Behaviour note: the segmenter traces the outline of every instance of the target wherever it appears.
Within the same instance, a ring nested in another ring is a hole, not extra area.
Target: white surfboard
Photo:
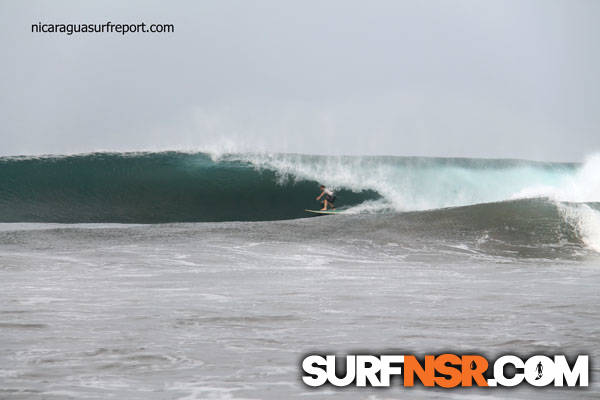
[[[315,210],[305,209],[306,213],[307,212],[318,214],[324,214],[328,215],[335,214],[339,214],[343,212],[344,211],[332,210]]]

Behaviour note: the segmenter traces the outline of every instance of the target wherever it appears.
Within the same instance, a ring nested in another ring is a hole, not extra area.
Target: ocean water
[[[4,158],[0,162],[0,399],[244,399],[323,398],[339,399],[452,398],[598,398],[600,338],[600,161],[593,157],[581,164],[555,164],[510,160],[435,159],[379,157],[327,157],[294,155],[146,153]],[[447,352],[484,354],[492,358],[500,354],[589,354],[592,362],[589,389],[544,388],[438,390],[421,388],[359,389],[307,388],[301,381],[300,361],[308,353],[387,353],[433,354]],[[342,215],[307,217],[301,209],[314,206],[318,180],[337,190]]]

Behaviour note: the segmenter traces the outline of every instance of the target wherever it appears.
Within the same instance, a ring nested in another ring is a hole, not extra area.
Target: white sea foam
[[[595,251],[600,252],[600,211],[585,203],[591,203],[600,202],[600,155],[596,154],[587,158],[585,162],[574,175],[566,177],[560,186],[536,185],[527,188],[516,194],[514,198],[531,197],[546,197],[554,200],[564,221],[573,227],[586,245]]]
[[[547,197],[557,201],[570,202],[600,202],[600,154],[596,154],[587,158],[580,168],[573,174],[567,175],[562,178],[559,185],[551,185],[540,183],[534,183],[530,186],[514,194],[511,198],[543,197]]]
[[[391,208],[398,211],[422,210],[533,197],[547,197],[560,201],[589,202],[600,201],[600,155],[591,156],[580,167],[564,164],[550,164],[527,162],[502,162],[475,160],[404,159],[393,157],[329,157],[286,154],[236,154],[227,157],[248,162],[260,169],[270,169],[276,171],[282,180],[314,180],[336,189],[347,189],[355,191],[373,190],[379,193],[385,201],[375,204],[364,204],[363,210],[377,211],[383,208]]]
[[[489,163],[484,160],[472,162],[457,160],[444,162],[434,159],[401,159],[393,157],[332,157],[274,154],[237,154],[231,158],[249,162],[259,169],[270,169],[277,172],[281,180],[314,180],[336,189],[348,189],[353,191],[372,190],[380,194],[382,199],[363,203],[348,209],[348,213],[374,213],[388,210],[395,211],[423,210],[527,198],[548,198],[556,203],[560,213],[566,222],[574,227],[588,247],[600,252],[600,212],[587,204],[571,204],[600,202],[600,154],[591,155],[580,166],[526,162]]]
[[[600,212],[585,204],[573,204],[557,203],[557,206],[562,217],[567,223],[574,227],[584,243],[593,250],[600,252]]]

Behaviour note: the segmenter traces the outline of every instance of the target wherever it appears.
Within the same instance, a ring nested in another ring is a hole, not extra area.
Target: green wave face
[[[207,154],[161,153],[121,154],[102,153],[76,156],[29,158],[0,158],[0,222],[51,222],[72,223],[95,222],[150,223],[216,221],[244,221],[288,219],[306,216],[304,209],[318,207],[315,197],[319,194],[318,182],[308,180],[297,181],[292,180],[282,181],[275,171],[255,168],[245,161],[213,161]],[[354,191],[342,189],[337,193],[347,207],[380,197],[372,190]]]

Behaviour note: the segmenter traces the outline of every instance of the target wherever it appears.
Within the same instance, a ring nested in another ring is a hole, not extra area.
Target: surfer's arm
[[[317,196],[316,200],[320,200],[323,195],[324,195],[325,191],[324,191],[318,196]]]

